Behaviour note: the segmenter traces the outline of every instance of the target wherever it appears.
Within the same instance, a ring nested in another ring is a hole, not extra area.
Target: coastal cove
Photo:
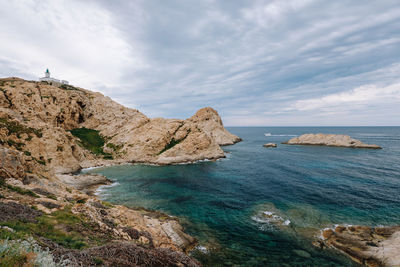
[[[259,127],[239,128],[233,127],[227,129],[244,140],[240,143],[222,148],[227,154],[227,158],[215,161],[165,166],[127,165],[90,169],[84,172],[103,174],[116,183],[111,187],[102,188],[98,193],[100,198],[109,202],[134,207],[138,206],[161,211],[179,218],[187,233],[197,238],[200,245],[191,254],[206,266],[238,265],[243,266],[280,266],[284,264],[302,266],[359,266],[336,250],[319,250],[311,244],[320,234],[321,229],[333,227],[338,224],[376,226],[400,225],[400,172],[400,127]],[[314,146],[283,145],[279,144],[303,133],[320,133],[346,134],[367,143],[380,145],[383,149],[376,150]],[[278,148],[266,149],[261,146],[269,142],[278,143]]]

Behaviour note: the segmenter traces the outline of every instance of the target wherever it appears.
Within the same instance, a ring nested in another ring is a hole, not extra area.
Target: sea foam
[[[118,182],[114,182],[111,184],[107,185],[103,185],[99,186],[94,194],[98,196],[101,194],[104,196],[106,196],[106,195],[101,193],[104,191],[106,191],[104,190],[118,185],[120,184]]]
[[[277,227],[282,226],[289,226],[291,222],[289,219],[286,219],[272,211],[263,211],[251,217],[251,219],[259,225],[260,230],[265,231],[269,231],[273,230]]]

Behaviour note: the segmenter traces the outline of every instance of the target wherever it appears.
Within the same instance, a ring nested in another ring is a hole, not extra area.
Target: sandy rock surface
[[[351,257],[355,261],[361,264],[372,267],[379,266],[400,266],[400,226],[386,227],[349,226],[338,226],[334,229],[325,229],[322,233],[323,240],[318,245],[323,247],[325,246],[332,247],[341,251]]]
[[[186,120],[156,118],[150,119],[135,109],[127,108],[100,94],[76,87],[56,87],[46,83],[27,81],[17,78],[0,79],[0,139],[3,146],[12,147],[22,151],[27,155],[31,156],[31,160],[40,162],[49,170],[59,173],[66,173],[79,171],[82,166],[82,162],[97,161],[109,165],[111,161],[116,163],[129,162],[136,162],[162,164],[169,164],[209,159],[217,159],[225,156],[220,146],[232,144],[239,142],[240,138],[228,132],[223,126],[222,121],[217,112],[211,108],[200,109],[195,115]],[[112,155],[113,159],[107,163],[102,161],[102,156],[95,155],[79,145],[79,139],[73,136],[69,130],[83,127],[96,130],[104,137],[105,143],[103,151]],[[15,125],[19,131],[9,130]]]

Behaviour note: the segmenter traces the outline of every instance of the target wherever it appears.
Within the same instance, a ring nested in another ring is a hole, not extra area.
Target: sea
[[[115,182],[113,186],[103,187],[97,192],[100,198],[115,204],[121,204],[133,207],[143,207],[164,212],[179,219],[186,232],[198,239],[199,244],[190,254],[205,266],[359,266],[341,253],[332,249],[319,250],[311,243],[321,237],[321,230],[341,225],[389,226],[400,224],[400,127],[229,127],[229,131],[241,137],[243,141],[234,145],[222,147],[227,157],[219,160],[167,166],[135,165],[123,165],[86,170],[86,172],[103,174]],[[384,148],[379,150],[313,146],[284,145],[280,143],[305,133],[322,133],[345,134],[369,144],[376,144]],[[265,148],[261,145],[271,142],[279,144],[277,148]]]

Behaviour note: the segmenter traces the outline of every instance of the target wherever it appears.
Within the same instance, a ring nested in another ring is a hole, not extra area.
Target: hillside
[[[231,134],[223,128],[222,122],[217,112],[211,108],[204,108],[200,110],[192,117],[186,120],[154,118],[150,119],[137,110],[124,107],[99,93],[67,85],[59,87],[52,86],[46,83],[27,81],[16,78],[0,79],[0,138],[2,145],[22,151],[49,168],[59,172],[72,172],[86,166],[101,164],[106,159],[113,159],[119,162],[139,162],[161,164],[167,164],[193,161],[207,159],[214,159],[225,157],[220,145],[233,144],[241,139]]]
[[[17,78],[0,79],[0,242],[0,260],[4,266],[31,266],[46,262],[46,266],[200,266],[198,262],[185,254],[196,245],[196,240],[185,233],[178,220],[165,214],[140,208],[129,208],[104,202],[92,195],[99,185],[112,183],[104,176],[74,174],[84,167],[124,163],[172,164],[207,159],[217,159],[225,156],[220,146],[236,143],[241,139],[225,130],[217,112],[211,108],[203,108],[187,120],[155,118],[151,119],[134,109],[127,108],[98,93],[68,85],[57,87],[41,82],[27,81]]]

